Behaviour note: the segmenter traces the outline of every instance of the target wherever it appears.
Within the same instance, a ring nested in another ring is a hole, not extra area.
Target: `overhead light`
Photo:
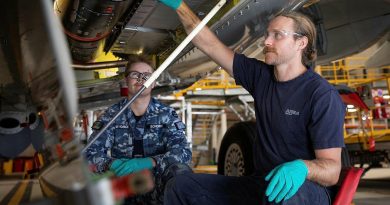
[[[356,112],[358,110],[354,108],[351,109],[348,109],[348,112]]]
[[[385,95],[384,94],[383,99],[389,100],[387,99],[390,99],[390,95]]]
[[[354,108],[354,105],[349,104],[348,103],[347,108],[350,109]]]
[[[198,91],[202,90],[202,88],[195,88],[196,91]]]

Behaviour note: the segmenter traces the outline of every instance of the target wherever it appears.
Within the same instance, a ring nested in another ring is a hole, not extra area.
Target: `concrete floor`
[[[379,205],[390,204],[390,168],[375,168],[377,169],[372,169],[365,174],[361,180],[356,193],[354,197],[353,203],[356,205]],[[38,181],[34,179],[35,180],[26,180],[22,181],[18,180],[10,180],[0,181],[0,205],[7,204],[18,204],[22,202],[32,201],[36,198],[39,198],[42,194],[39,185]],[[210,170],[215,172],[215,169]]]
[[[360,182],[356,193],[353,201],[355,205],[379,205],[390,204],[390,168],[376,168],[368,171],[363,177]]]
[[[13,205],[30,202],[31,201],[42,198],[42,194],[40,186],[38,180],[34,179],[30,180],[18,180],[13,179],[9,180],[4,180],[0,181],[0,205]]]

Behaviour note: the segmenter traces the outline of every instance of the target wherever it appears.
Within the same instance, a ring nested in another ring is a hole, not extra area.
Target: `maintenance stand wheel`
[[[256,135],[256,122],[239,122],[228,129],[223,138],[220,149],[218,157],[218,174],[230,176],[247,176],[252,174],[254,170],[253,157],[253,142]]]

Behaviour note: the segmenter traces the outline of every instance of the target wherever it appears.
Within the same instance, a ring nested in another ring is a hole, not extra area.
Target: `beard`
[[[265,63],[269,65],[274,65],[278,64],[278,54],[275,48],[268,47],[264,47],[263,52],[263,53],[265,56]]]
[[[265,56],[265,63],[269,65],[273,65],[276,66],[287,62],[288,61],[288,57],[286,56],[281,56],[277,51],[275,48],[268,47],[264,47],[263,52],[263,53]]]

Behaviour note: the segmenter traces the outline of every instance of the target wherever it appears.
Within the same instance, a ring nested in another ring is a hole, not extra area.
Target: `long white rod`
[[[219,10],[226,2],[226,0],[222,0],[218,2],[218,3],[195,28],[182,42],[171,54],[158,68],[152,75],[143,85],[147,88],[157,79],[160,75],[171,63],[180,53],[190,42],[201,30],[208,22]]]

